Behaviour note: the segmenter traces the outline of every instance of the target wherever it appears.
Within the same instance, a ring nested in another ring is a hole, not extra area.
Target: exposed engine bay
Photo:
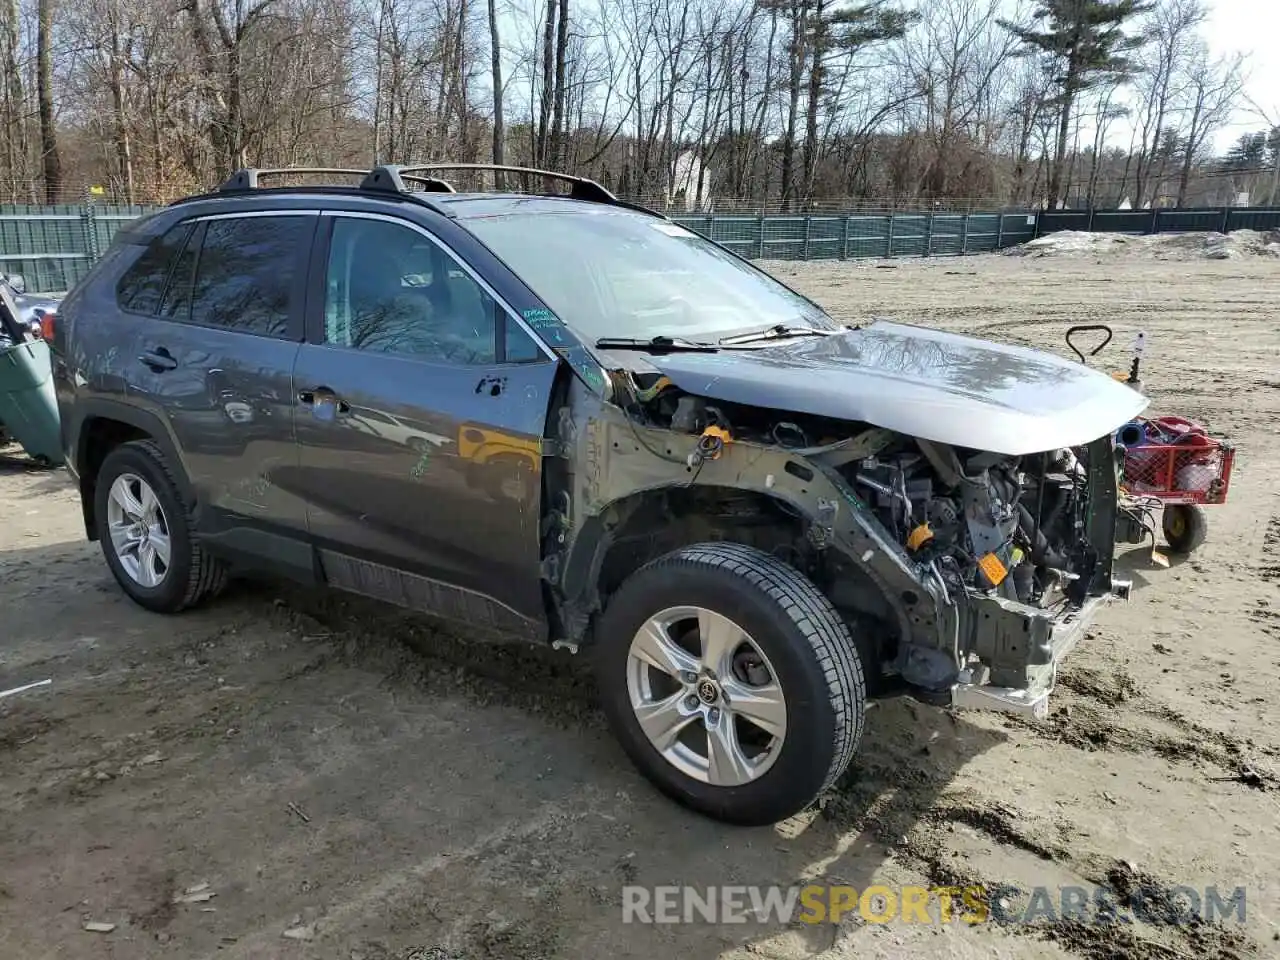
[[[930,569],[952,596],[974,589],[1042,608],[1081,603],[1088,592],[1098,557],[1087,536],[1089,512],[1087,450],[1065,449],[1018,457],[952,447],[869,425],[711,401],[684,393],[660,376],[643,386],[638,377],[628,376],[631,398],[629,414],[641,422],[701,437],[688,465],[697,470],[705,460],[719,457],[725,445],[739,440],[779,447],[836,470],[861,503],[873,512],[886,534],[911,560]]]

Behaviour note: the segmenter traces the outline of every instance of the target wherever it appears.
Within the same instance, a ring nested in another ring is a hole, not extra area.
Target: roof
[[[586,213],[598,214],[605,213],[637,215],[637,211],[621,206],[615,206],[565,197],[547,196],[507,193],[431,193],[430,198],[432,203],[447,211],[449,215],[461,219],[467,219],[522,214],[538,215],[545,214]]]

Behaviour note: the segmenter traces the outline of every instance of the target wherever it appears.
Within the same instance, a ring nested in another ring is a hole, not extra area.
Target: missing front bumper
[[[1049,620],[1037,614],[1029,616],[1018,611],[1015,605],[1003,605],[999,615],[984,618],[984,642],[978,646],[1004,656],[991,664],[979,659],[961,673],[958,681],[951,688],[951,705],[957,708],[991,710],[1045,719],[1048,715],[1050,696],[1055,686],[1059,665],[1084,637],[1088,627],[1102,607],[1114,599],[1128,599],[1131,590],[1129,581],[1113,581],[1109,594],[1093,597],[1080,607]],[[1006,665],[1012,652],[1019,653],[1021,662],[1015,667]]]

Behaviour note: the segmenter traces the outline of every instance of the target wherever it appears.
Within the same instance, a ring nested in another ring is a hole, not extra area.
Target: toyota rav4
[[[630,758],[663,792],[704,813],[736,823],[773,822],[801,810],[837,779],[858,749],[868,698],[905,692],[932,703],[1043,714],[1059,662],[1108,598],[1128,591],[1112,574],[1117,501],[1116,430],[1146,406],[1145,398],[1112,378],[1051,355],[889,321],[850,326],[726,249],[583,178],[512,168],[485,168],[526,185],[568,184],[560,193],[457,192],[443,174],[477,165],[434,165],[354,171],[290,171],[359,185],[263,187],[268,171],[242,171],[215,193],[187,199],[130,224],[62,305],[52,335],[65,456],[80,485],[85,526],[124,591],[144,608],[172,614],[217,594],[232,573],[265,571],[548,642],[592,658],[605,713]]]

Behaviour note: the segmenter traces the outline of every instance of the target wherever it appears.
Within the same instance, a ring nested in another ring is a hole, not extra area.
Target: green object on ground
[[[45,341],[29,341],[0,347],[0,422],[32,458],[58,466],[63,462],[59,416],[53,382],[49,349]]]

